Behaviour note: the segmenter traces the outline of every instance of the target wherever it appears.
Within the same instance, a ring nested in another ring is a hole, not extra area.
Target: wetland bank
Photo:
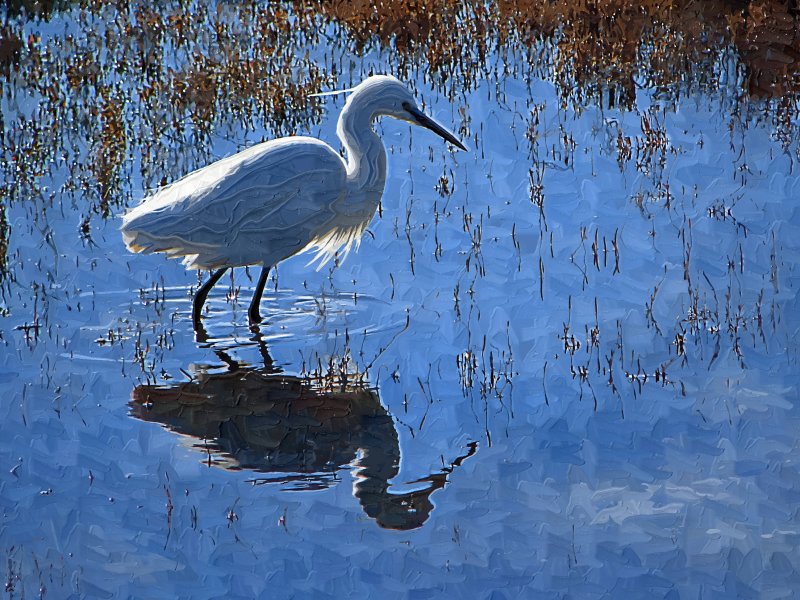
[[[790,598],[800,584],[798,540],[798,269],[800,265],[797,90],[798,14],[784,3],[467,2],[298,2],[11,2],[0,9],[0,130],[0,543],[8,597],[338,597],[354,595],[501,597]],[[388,120],[376,126],[387,147],[389,173],[382,204],[357,252],[316,272],[303,255],[281,264],[264,293],[261,328],[247,326],[247,303],[256,276],[239,269],[215,288],[201,333],[191,328],[191,297],[201,281],[173,260],[127,254],[119,234],[120,215],[162,184],[262,140],[298,133],[336,143],[335,124],[344,99],[310,97],[315,92],[352,86],[371,73],[392,73],[411,86],[426,111],[464,140],[472,152],[456,154],[421,132]]]

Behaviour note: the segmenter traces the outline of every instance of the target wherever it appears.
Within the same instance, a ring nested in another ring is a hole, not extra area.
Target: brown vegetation
[[[88,235],[91,214],[110,215],[111,207],[129,202],[119,173],[139,169],[149,189],[206,161],[209,135],[262,127],[276,136],[304,130],[319,117],[319,102],[309,100],[308,93],[331,86],[347,71],[350,85],[360,74],[350,72],[342,57],[376,47],[386,51],[389,65],[400,77],[421,78],[452,98],[485,80],[499,84],[509,74],[522,78],[541,77],[554,81],[566,106],[600,102],[607,106],[631,107],[638,85],[675,98],[689,88],[711,90],[725,86],[746,101],[750,96],[777,98],[790,113],[800,84],[797,67],[800,48],[797,11],[780,0],[742,2],[674,0],[667,2],[631,2],[627,0],[493,0],[484,4],[459,0],[294,0],[281,4],[165,2],[157,11],[144,1],[34,2],[27,0],[6,5],[0,35],[0,85],[8,106],[37,104],[32,118],[5,116],[1,125],[0,195],[6,203],[18,198],[43,198],[39,182],[56,165],[66,165],[69,175],[60,194],[80,193],[84,210],[82,231]],[[63,36],[41,37],[34,19],[57,19],[61,13],[73,24]],[[308,50],[322,43],[330,48],[311,57]]]
[[[746,70],[745,89],[756,96],[778,96],[799,90],[798,63],[800,52],[797,13],[780,0],[757,2],[672,0],[667,2],[632,2],[628,0],[498,0],[484,4],[455,0],[442,0],[407,2],[403,0],[325,0],[321,3],[299,0],[294,3],[307,11],[316,9],[343,26],[360,47],[372,40],[397,51],[402,65],[422,63],[439,77],[439,82],[456,79],[469,88],[477,73],[485,69],[486,54],[491,50],[528,51],[528,60],[559,83],[562,94],[580,101],[603,98],[610,104],[631,105],[637,80],[643,85],[665,88],[693,83],[716,84],[715,56],[733,47]]]

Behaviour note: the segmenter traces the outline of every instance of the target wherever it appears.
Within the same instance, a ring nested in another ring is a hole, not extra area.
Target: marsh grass
[[[454,102],[459,135],[472,141],[483,162],[492,162],[484,153],[485,123],[465,105],[467,94],[483,86],[498,105],[517,114],[525,133],[518,154],[528,160],[527,199],[536,211],[542,243],[535,258],[533,294],[545,302],[555,257],[546,182],[556,173],[572,171],[588,148],[569,123],[593,106],[610,115],[633,112],[635,119],[610,118],[608,147],[623,177],[642,177],[629,198],[651,225],[652,240],[665,233],[655,223],[677,215],[678,194],[669,181],[669,165],[686,151],[667,131],[667,120],[679,101],[699,92],[715,98],[730,116],[731,148],[753,123],[768,122],[778,146],[794,159],[797,152],[798,29],[796,11],[782,3],[576,1],[532,2],[527,0],[403,2],[339,1],[266,3],[165,2],[157,9],[144,2],[93,1],[7,4],[0,33],[0,78],[3,104],[0,160],[0,272],[12,276],[24,258],[9,236],[40,236],[51,245],[47,213],[69,205],[75,209],[73,228],[83,244],[94,245],[95,219],[113,219],[142,195],[212,160],[213,144],[222,138],[232,150],[256,141],[248,132],[261,131],[260,139],[309,131],[320,122],[323,106],[310,92],[351,85],[369,72],[371,62],[355,58],[378,55],[399,76],[428,85]],[[713,309],[707,305],[714,291],[693,267],[691,223],[679,224],[689,301],[683,324],[661,331],[652,308],[660,294],[657,285],[650,292],[649,314],[658,332],[676,341],[701,323],[717,340],[726,333],[736,354],[744,361],[739,335],[756,321],[763,331],[762,304],[770,302],[768,293],[746,308],[715,297]],[[516,226],[488,237],[493,211],[462,207],[466,279],[454,284],[454,312],[476,310],[475,283],[487,278],[485,245],[511,236],[519,272],[526,268]],[[625,269],[620,253],[622,223],[611,228],[579,224],[567,262],[580,271],[581,291],[591,290],[593,278]],[[507,356],[470,344],[458,358],[462,387],[497,393],[496,372],[510,373]],[[587,333],[583,349],[594,349],[585,364],[576,363],[579,326],[562,332],[572,379],[584,384],[590,372],[605,379],[621,354],[610,352],[603,361]],[[444,260],[439,228],[462,191],[454,170],[443,169],[433,185],[442,202],[434,205],[435,260]],[[507,91],[507,81],[532,81],[538,77],[554,86],[559,100],[557,119],[547,121],[545,103]],[[412,199],[398,230],[406,238],[412,275],[418,263]],[[717,199],[708,216],[733,223],[739,237],[749,233],[736,225],[730,199]],[[665,363],[644,368],[637,362],[622,369],[641,386],[643,371],[665,382]],[[15,233],[5,213],[13,202],[23,205],[29,217]],[[51,300],[40,285],[41,301],[29,320],[38,324]],[[657,102],[641,108],[635,103],[639,90],[647,90]],[[328,357],[326,370],[317,364],[314,373],[349,371]],[[728,257],[729,272],[742,274],[744,258]],[[749,171],[742,157],[735,175],[746,186]],[[685,342],[675,343],[676,361],[686,361]],[[725,297],[736,296],[736,281],[732,275]],[[487,373],[477,372],[477,356],[489,365]],[[582,324],[597,338],[597,324]]]
[[[554,82],[565,104],[575,108],[593,103],[632,109],[637,88],[646,87],[675,98],[692,90],[728,88],[742,102],[751,97],[771,98],[773,115],[788,125],[797,103],[799,42],[796,11],[777,1],[747,3],[674,1],[635,3],[622,0],[535,2],[512,0],[482,3],[443,0],[431,2],[299,1],[258,6],[248,3],[167,2],[156,11],[144,2],[21,2],[5,6],[0,34],[0,69],[3,96],[8,107],[35,107],[28,116],[3,121],[3,197],[41,198],[40,181],[55,165],[66,161],[70,174],[58,195],[79,191],[92,202],[83,212],[108,216],[130,201],[131,190],[120,184],[134,168],[140,171],[148,188],[165,183],[166,166],[182,160],[184,172],[202,163],[210,137],[257,125],[278,136],[306,130],[319,119],[319,102],[307,99],[310,92],[335,85],[345,67],[334,51],[321,62],[307,54],[310,47],[324,38],[356,56],[374,45],[385,49],[398,74],[421,78],[454,98],[487,79],[500,87],[507,76],[540,76]],[[174,153],[174,143],[191,141],[198,154],[187,157]],[[62,14],[73,22],[61,35],[50,31]]]
[[[798,443],[798,223],[797,14],[790,3],[576,0],[251,2],[83,0],[72,2],[21,0],[0,7],[0,264],[0,457],[0,489],[6,592],[14,597],[262,595],[291,594],[370,597],[376,581],[397,593],[489,596],[501,589],[510,596],[607,595],[610,589],[677,597],[789,596],[800,559],[794,542]],[[313,272],[302,258],[280,263],[264,297],[266,322],[254,330],[244,323],[253,272],[232,271],[209,298],[205,336],[190,323],[191,296],[202,277],[163,257],[130,255],[120,239],[117,217],[155,188],[262,139],[303,132],[333,143],[342,97],[308,98],[312,92],[353,85],[372,72],[392,72],[409,82],[427,111],[457,132],[472,152],[456,154],[424,131],[386,120],[376,125],[390,164],[383,202],[356,255]],[[290,480],[315,493],[285,493],[274,484]],[[259,446],[262,473],[240,453]],[[288,474],[268,454],[283,445]],[[325,480],[294,479],[307,465]],[[378,530],[376,524],[409,530],[400,536]],[[324,461],[304,464],[309,449]]]

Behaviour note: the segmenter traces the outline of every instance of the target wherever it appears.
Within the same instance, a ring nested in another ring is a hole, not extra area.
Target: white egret
[[[359,241],[377,208],[385,186],[387,153],[371,125],[379,117],[388,116],[430,129],[455,146],[467,150],[456,137],[420,110],[411,92],[396,77],[373,75],[353,89],[338,119],[337,133],[346,151],[346,161],[330,146],[314,138],[294,136],[261,143],[200,169],[157,191],[123,217],[122,234],[128,249],[134,252],[163,252],[169,257],[182,257],[187,268],[213,270],[209,280],[197,291],[193,303],[193,321],[197,327],[207,295],[228,268],[260,264],[262,268],[248,312],[251,323],[260,321],[259,305],[270,269],[285,258],[313,249],[322,266],[344,247],[344,256]]]

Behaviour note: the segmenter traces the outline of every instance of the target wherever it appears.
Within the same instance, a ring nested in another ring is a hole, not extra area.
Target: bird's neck
[[[348,103],[343,110],[338,121],[337,132],[344,145],[347,156],[347,179],[353,190],[372,196],[377,194],[376,204],[383,191],[386,175],[386,153],[382,142],[372,128],[373,118],[373,112],[367,107]]]

